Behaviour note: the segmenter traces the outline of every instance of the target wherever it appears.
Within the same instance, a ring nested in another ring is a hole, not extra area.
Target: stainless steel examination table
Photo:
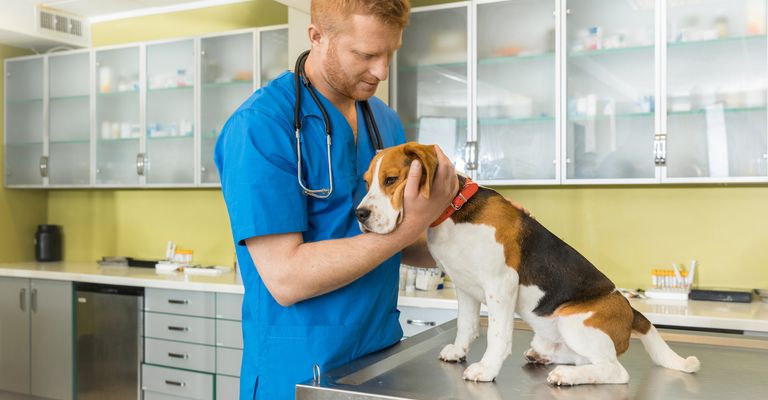
[[[487,400],[510,399],[732,399],[768,399],[768,340],[750,339],[734,335],[697,333],[671,333],[668,339],[670,346],[682,356],[696,355],[703,365],[698,373],[688,374],[659,367],[653,364],[639,340],[632,339],[629,351],[619,359],[630,374],[630,383],[625,385],[587,385],[568,387],[555,387],[546,383],[547,374],[556,366],[538,366],[524,363],[522,355],[529,346],[533,333],[529,330],[515,328],[512,354],[506,361],[494,383],[479,383],[464,381],[462,375],[464,368],[481,358],[486,346],[484,325],[479,339],[472,345],[467,363],[446,363],[438,360],[438,354],[444,345],[453,341],[456,331],[456,321],[454,320],[407,339],[387,349],[370,355],[333,371],[321,371],[319,382],[311,381],[296,386],[296,399],[304,400],[420,399],[476,399]]]

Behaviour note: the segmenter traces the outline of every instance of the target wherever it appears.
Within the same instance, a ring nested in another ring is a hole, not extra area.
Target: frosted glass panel
[[[766,87],[768,83],[768,67],[766,51],[766,0],[694,0],[678,4],[670,4],[668,11],[668,77],[667,176],[672,178],[743,177],[765,177],[768,173],[766,158],[768,154],[766,108]]]
[[[478,6],[478,28],[477,105],[479,145],[478,164],[478,178],[486,180],[513,180],[556,179],[555,70],[555,38],[554,0],[541,1],[515,0],[505,2],[482,4]]]
[[[288,59],[288,29],[279,29],[277,30],[262,31],[260,47],[261,51],[261,85],[263,86],[289,68],[290,61]]]
[[[136,166],[136,158],[140,151],[140,140],[141,135],[140,116],[139,47],[129,47],[118,49],[96,51],[96,138],[96,183],[114,185],[135,185],[139,183],[139,177]]]
[[[147,46],[147,154],[149,161],[147,172],[147,183],[156,184],[194,184],[194,86],[196,70],[194,63],[194,43],[191,39],[183,41]]]
[[[636,2],[608,0],[572,0],[567,3],[570,11],[567,21],[567,88],[566,179],[650,179],[656,177],[653,150],[655,111],[655,49],[654,45],[655,19],[654,1]]]
[[[40,164],[43,148],[43,57],[8,62],[6,71],[5,82],[6,93],[5,104],[6,129],[5,134],[5,183],[11,185],[40,185],[44,182],[40,172]]]
[[[218,183],[219,179],[217,171],[213,161],[213,149],[217,138],[223,126],[229,117],[246,98],[251,94],[253,86],[253,33],[223,36],[202,39],[201,43],[202,49],[201,66],[202,70],[201,106],[201,183]]]
[[[396,91],[398,113],[406,130],[406,139],[426,144],[438,144],[454,162],[458,170],[465,170],[466,166],[463,158],[468,132],[468,70],[467,7],[455,8],[413,13],[403,35],[402,47],[397,54],[397,76]]]
[[[50,165],[49,169],[50,183],[55,185],[68,184],[84,185],[90,183],[90,92],[89,53],[76,53],[78,54],[50,56],[49,61],[49,99],[50,124],[49,128],[50,138],[49,153]]]

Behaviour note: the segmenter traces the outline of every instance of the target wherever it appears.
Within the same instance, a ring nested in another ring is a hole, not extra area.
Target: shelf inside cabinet
[[[729,43],[740,42],[744,41],[747,42],[755,42],[766,39],[766,35],[749,35],[747,36],[734,36],[708,40],[690,41],[681,41],[677,42],[669,41],[667,45],[671,48],[677,48],[690,47],[705,46]]]
[[[531,61],[546,60],[551,60],[555,57],[555,53],[551,52],[546,53],[532,54],[521,55],[515,56],[500,56],[481,58],[478,59],[478,65],[488,65],[501,64],[521,62]]]
[[[194,137],[193,135],[178,135],[174,136],[168,135],[166,136],[147,136],[148,141],[149,140],[173,140],[190,139]]]
[[[161,92],[168,92],[183,91],[187,91],[193,89],[193,85],[189,85],[187,86],[180,86],[164,88],[150,88],[149,87],[148,92],[152,93]]]
[[[32,104],[40,102],[42,102],[43,98],[33,98],[29,99],[21,99],[17,100],[13,99],[8,99],[7,102],[8,105],[19,105]]]
[[[139,94],[139,90],[128,90],[126,91],[102,92],[98,92],[96,96],[103,97],[118,97],[133,94]]]
[[[89,99],[89,95],[72,95],[70,96],[54,96],[50,97],[51,102],[52,101],[61,101],[80,100],[85,100]]]
[[[90,143],[90,139],[80,139],[76,140],[61,140],[53,141],[55,140],[50,141],[51,146],[52,145],[63,144],[86,144]]]
[[[466,68],[468,63],[463,61],[461,62],[445,63],[427,64],[413,65],[403,66],[397,69],[400,72],[413,72],[421,70],[438,69],[447,69]]]
[[[641,46],[637,46],[603,49],[595,50],[575,51],[568,54],[569,57],[590,57],[594,56],[607,55],[622,54],[654,49],[654,45],[645,45]]]
[[[44,144],[41,142],[9,142],[5,144],[8,147],[26,147],[37,146],[41,146]]]
[[[251,86],[253,85],[253,81],[249,80],[245,81],[246,80],[234,80],[236,81],[220,82],[211,82],[202,84],[202,88],[206,89],[234,87]]]

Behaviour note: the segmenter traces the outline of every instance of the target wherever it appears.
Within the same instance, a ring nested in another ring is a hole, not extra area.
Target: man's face
[[[323,48],[323,68],[327,81],[334,90],[347,97],[356,100],[365,100],[374,95],[380,81],[387,79],[389,64],[393,54],[399,47],[401,42],[402,30],[394,26],[387,25],[381,22],[375,17],[367,15],[353,14],[348,19],[339,22],[337,31],[330,35],[329,40]]]

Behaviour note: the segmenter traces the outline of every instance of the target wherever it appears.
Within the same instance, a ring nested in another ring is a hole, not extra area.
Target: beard
[[[331,43],[328,49],[328,53],[324,59],[324,70],[327,75],[327,80],[329,84],[334,90],[343,95],[356,101],[362,101],[367,100],[375,94],[375,89],[371,91],[366,90],[359,87],[363,77],[351,77],[346,74],[338,58],[336,45]]]

